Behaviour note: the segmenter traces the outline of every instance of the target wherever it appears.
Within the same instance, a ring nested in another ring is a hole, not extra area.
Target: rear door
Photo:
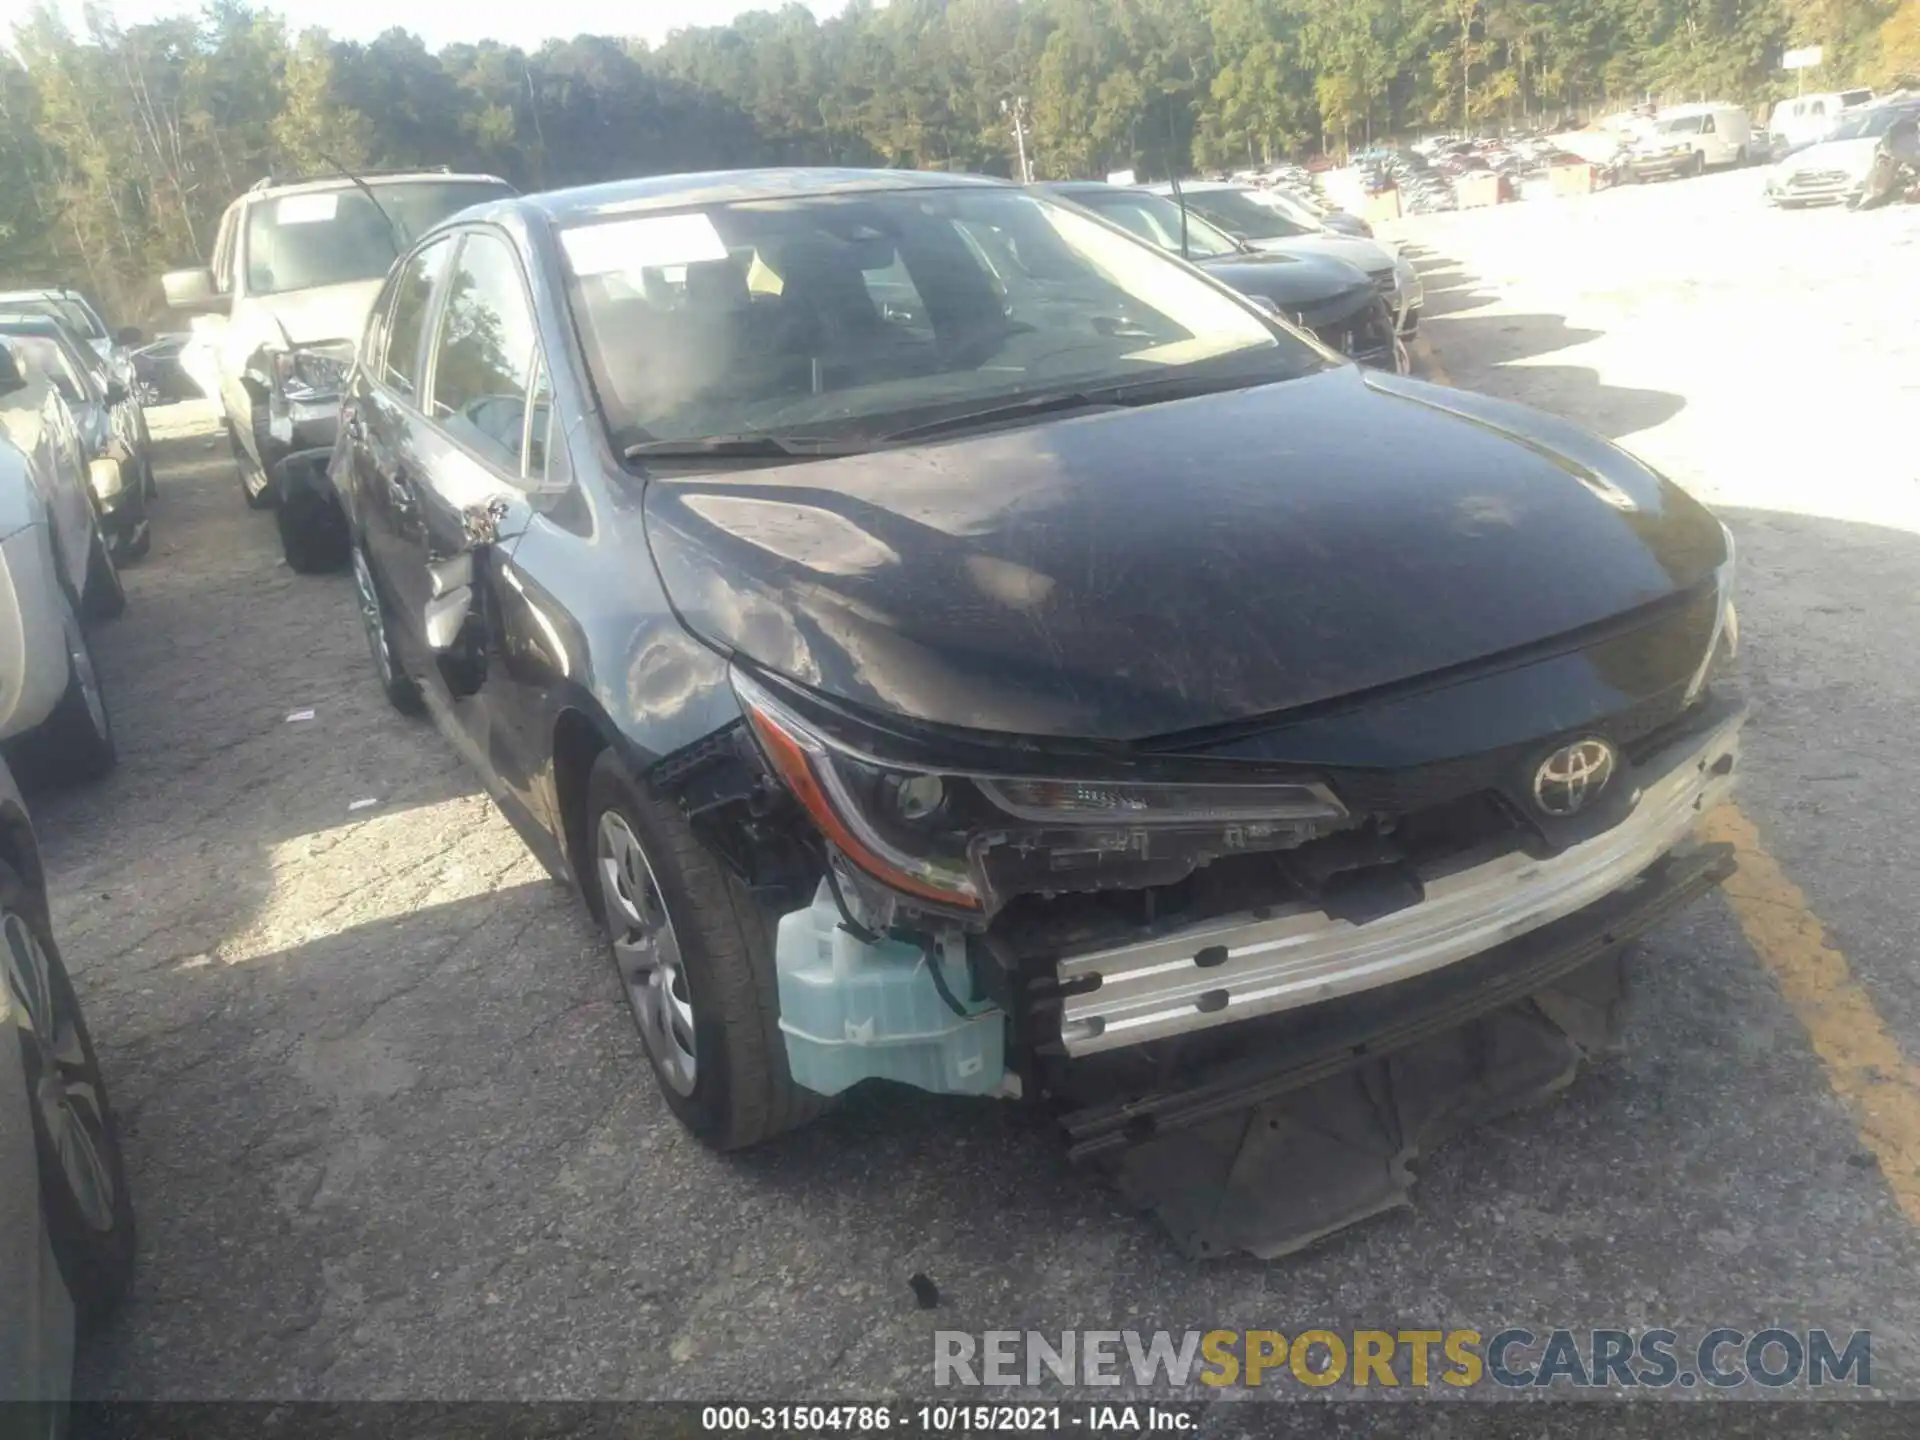
[[[409,669],[417,669],[422,650],[420,614],[404,603],[421,544],[418,534],[417,479],[411,472],[423,422],[425,367],[438,284],[457,249],[457,237],[448,234],[422,247],[400,264],[385,301],[377,303],[344,429],[347,438],[353,513],[376,581],[393,610],[394,639]]]

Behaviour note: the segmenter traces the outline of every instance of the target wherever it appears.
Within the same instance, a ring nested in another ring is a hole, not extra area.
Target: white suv
[[[339,390],[371,304],[395,259],[425,230],[468,206],[515,193],[503,179],[486,176],[439,171],[367,172],[285,183],[263,180],[231,204],[220,222],[210,266],[167,273],[162,281],[169,306],[195,315],[192,348],[202,353],[186,366],[217,380],[217,392],[249,505],[263,507],[291,499],[280,526],[289,561],[297,570],[328,568],[335,538],[326,522],[337,510],[324,486],[324,461],[335,439]]]

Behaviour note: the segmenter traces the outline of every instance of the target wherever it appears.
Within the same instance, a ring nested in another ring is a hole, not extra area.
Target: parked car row
[[[1767,203],[1785,209],[1837,203],[1855,207],[1882,202],[1896,186],[1903,168],[1910,186],[1920,168],[1920,92],[1903,91],[1843,107],[1820,133],[1793,146],[1768,172],[1762,194]]]
[[[1392,312],[1396,334],[1408,338],[1417,332],[1423,297],[1422,282],[1410,261],[1389,245],[1327,226],[1275,191],[1228,182],[1184,182],[1179,190],[1182,202],[1224,232],[1258,252],[1289,256],[1310,255],[1339,259],[1359,268],[1387,301]],[[1153,186],[1154,193],[1171,195],[1172,185]]]
[[[599,927],[667,1106],[705,1142],[727,1149],[767,1140],[866,1078],[1055,1105],[1083,1138],[1130,1113],[1113,1144],[1180,1122],[1182,1096],[1232,1097],[1307,1063],[1315,1020],[1397,1035],[1501,990],[1578,970],[1724,877],[1726,860],[1689,839],[1694,820],[1734,783],[1740,731],[1731,537],[1699,504],[1624,452],[1557,419],[1349,362],[1294,321],[1315,284],[1378,316],[1397,280],[1322,254],[1255,256],[1203,204],[1238,187],[1182,186],[1182,203],[1129,186],[1016,186],[958,175],[781,170],[653,179],[483,202],[410,239],[345,348],[337,438],[316,476],[337,512],[374,677],[397,710],[430,715],[555,876],[575,885]]]
[[[137,400],[121,381],[118,345],[103,354],[74,330],[62,292],[7,296],[0,311],[0,743],[31,783],[76,783],[98,778],[112,768],[117,755],[107,703],[91,655],[88,626],[118,616],[127,604],[118,564],[146,555],[151,543],[150,507],[157,493],[149,437]]]
[[[1343,257],[1306,248],[1291,254],[1263,250],[1216,227],[1195,209],[1154,192],[1096,182],[1058,182],[1043,187],[1048,193],[1086,207],[1169,253],[1181,256],[1216,278],[1308,330],[1335,351],[1372,367],[1407,373],[1411,365],[1406,347],[1398,335],[1390,298],[1367,272]]]
[[[0,1405],[19,1434],[63,1435],[76,1335],[104,1319],[132,1279],[136,1227],[117,1127],[93,1043],[53,933],[40,846],[15,772],[35,788],[97,779],[116,762],[114,733],[88,639],[91,625],[120,615],[126,602],[114,557],[145,546],[144,506],[153,491],[145,428],[126,386],[125,348],[70,291],[0,296]]]

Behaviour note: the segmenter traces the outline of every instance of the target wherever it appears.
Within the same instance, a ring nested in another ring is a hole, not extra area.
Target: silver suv
[[[211,265],[168,273],[162,281],[169,306],[196,316],[186,366],[214,378],[247,501],[259,509],[279,503],[281,534],[288,561],[298,571],[326,569],[345,562],[344,533],[324,471],[337,431],[338,396],[369,309],[396,256],[425,230],[468,206],[516,193],[505,181],[493,176],[450,173],[444,169],[333,175],[286,184],[265,178],[231,204],[219,225]]]

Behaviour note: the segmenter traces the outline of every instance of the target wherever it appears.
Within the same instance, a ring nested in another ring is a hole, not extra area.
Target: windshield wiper
[[[622,454],[626,460],[701,458],[776,458],[789,456],[815,458],[846,456],[864,453],[871,449],[870,445],[824,438],[767,434],[709,436],[680,439],[649,439],[627,446]]]
[[[881,444],[907,443],[1000,422],[1072,410],[1110,410],[1251,387],[1296,378],[1301,372],[1251,374],[1241,371],[1205,374],[1181,374],[1080,390],[1043,393],[937,419],[885,435]]]
[[[388,228],[390,237],[394,244],[396,256],[404,252],[409,242],[405,230],[385,208],[372,188],[364,179],[349,171],[325,153],[321,151],[321,158],[361,191],[374,207]]]
[[[1062,411],[1107,408],[1123,403],[1112,391],[1068,391],[1044,393],[939,418],[889,433],[883,437],[883,443],[902,443],[921,440],[997,422]]]

